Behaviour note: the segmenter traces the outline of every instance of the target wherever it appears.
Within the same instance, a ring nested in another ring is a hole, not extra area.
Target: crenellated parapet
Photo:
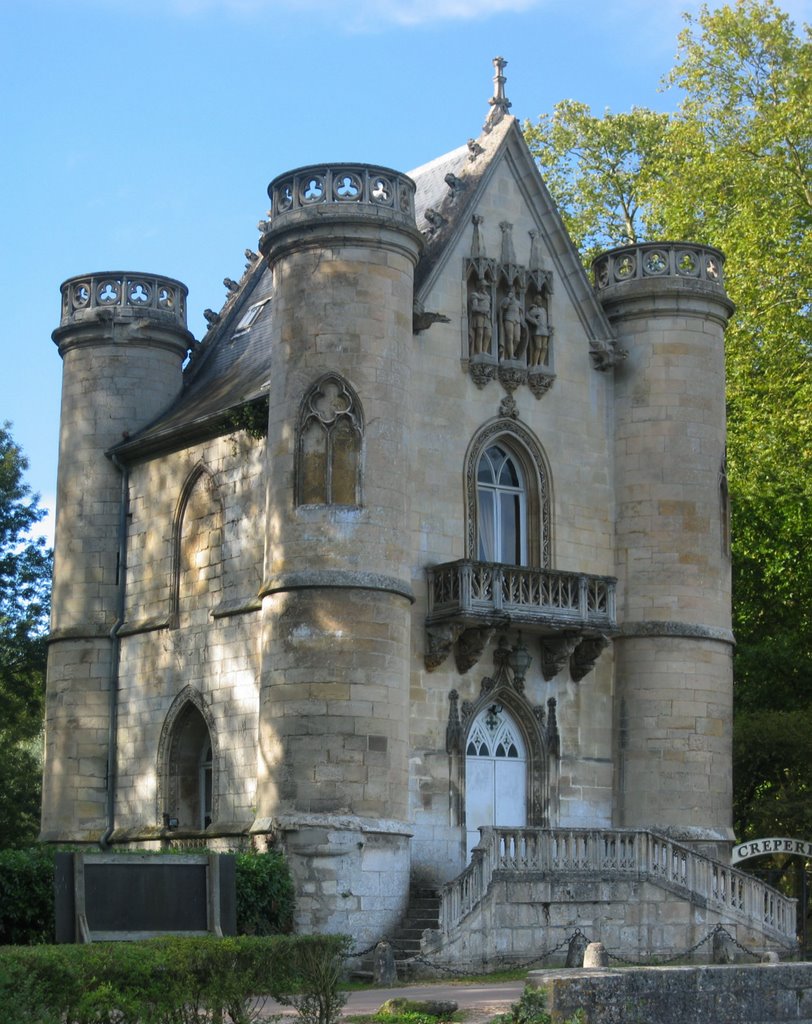
[[[104,311],[112,312],[116,317],[147,317],[165,320],[186,330],[186,305],[188,290],[184,284],[172,278],[122,271],[76,276],[65,281],[61,286],[62,304],[60,326],[64,327],[94,319],[103,319]]]

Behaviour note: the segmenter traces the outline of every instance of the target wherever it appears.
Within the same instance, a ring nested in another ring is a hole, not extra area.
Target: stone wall
[[[785,963],[777,964],[673,967],[529,972],[528,984],[546,992],[548,1009],[554,1024],[565,1024],[579,1009],[583,1011],[584,1024],[751,1024],[812,1024],[812,963]]]
[[[743,946],[760,951],[766,947],[764,935],[730,919],[729,915],[670,891],[667,886],[644,881],[569,876],[512,879],[508,872],[497,873],[487,894],[441,943],[440,933],[426,937],[425,952],[434,962],[482,965],[498,960],[522,963],[556,948],[559,962],[565,962],[567,942],[578,929],[591,941],[603,942],[610,954],[632,961],[681,954],[706,938],[721,923]],[[710,940],[693,954],[698,961],[710,959]],[[788,952],[777,940],[769,947]]]

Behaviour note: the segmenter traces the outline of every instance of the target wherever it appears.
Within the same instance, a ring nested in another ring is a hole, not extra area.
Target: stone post
[[[715,249],[681,243],[655,243],[614,250],[594,261],[597,294],[628,356],[615,370],[615,429],[617,608],[621,632],[615,639],[616,677],[616,825],[669,828],[673,836],[696,841],[706,852],[724,854],[724,843],[731,838],[731,731],[732,701],[730,575],[725,449],[724,329],[733,308],[722,284],[723,255]]]
[[[46,697],[46,736],[41,835],[46,840],[96,841],[107,827],[107,784],[113,649],[120,580],[119,546],[122,500],[122,475],[105,453],[152,421],[173,399],[182,386],[181,366],[193,339],[186,327],[186,287],[178,281],[153,275],[112,272],[71,278],[62,285],[62,317],[53,337],[63,361],[63,376],[51,626]]]
[[[410,364],[412,356],[413,274],[422,241],[414,221],[414,184],[396,171],[362,165],[308,167],[281,176],[270,183],[271,220],[260,247],[275,274],[268,444],[269,488],[263,614],[263,662],[261,684],[257,831],[280,824],[300,893],[297,903],[300,927],[328,931],[350,930],[359,942],[374,941],[395,924],[404,906],[408,885],[407,806],[411,580],[407,459],[411,427]],[[298,431],[307,410],[315,409],[329,426],[331,416],[351,408],[361,438],[354,480],[343,479],[337,496],[314,494],[303,478],[305,441]]]

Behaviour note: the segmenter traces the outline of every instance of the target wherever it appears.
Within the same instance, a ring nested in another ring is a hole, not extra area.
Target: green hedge
[[[256,1019],[259,1008],[253,996],[267,995],[297,1004],[336,1008],[321,1019],[321,1024],[332,1024],[342,1000],[336,998],[338,969],[349,949],[346,936],[275,936],[216,939],[211,937],[160,939],[143,942],[24,947],[7,947],[0,950],[0,1021],[24,1021],[28,1024],[192,1024],[215,1021],[225,1024],[246,1024]],[[324,964],[333,964],[337,969],[325,975]]]
[[[24,850],[0,850],[0,946],[54,942],[54,894],[53,890],[55,849],[46,845]],[[293,885],[287,863],[279,852],[241,853],[236,855],[236,882],[237,928],[239,934],[264,935],[286,933],[292,930],[295,901]]]
[[[15,944],[22,945],[54,941],[54,864],[55,850],[51,847],[40,846],[29,849],[15,850],[0,850],[0,945]]]

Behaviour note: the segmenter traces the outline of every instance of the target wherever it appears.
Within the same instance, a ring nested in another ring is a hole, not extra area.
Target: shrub
[[[237,930],[240,935],[266,935],[291,932],[293,925],[293,916],[295,901],[293,884],[287,862],[281,853],[271,851],[266,853],[241,853],[236,856],[236,884]]]
[[[530,986],[526,985],[518,1002],[511,1004],[510,1011],[495,1018],[493,1024],[551,1024],[551,1016],[546,1010],[546,997],[544,991]],[[583,1024],[583,1016],[582,1011],[578,1010],[575,1015],[563,1024]]]
[[[323,1024],[333,1024],[340,1004],[336,997],[338,974],[326,976],[322,965],[341,963],[349,941],[343,937],[249,937],[218,939],[209,937],[171,938],[137,942],[54,946],[10,947],[0,950],[0,1021],[24,1020],[28,1024],[189,1024],[217,1020],[225,1024],[247,1024],[255,1018],[252,996],[266,994],[302,1007],[315,1006],[324,1009],[317,1019]]]
[[[17,850],[0,850],[0,945],[13,944],[27,944],[54,941],[54,893],[53,888],[55,851],[51,847],[39,846],[33,848]]]

